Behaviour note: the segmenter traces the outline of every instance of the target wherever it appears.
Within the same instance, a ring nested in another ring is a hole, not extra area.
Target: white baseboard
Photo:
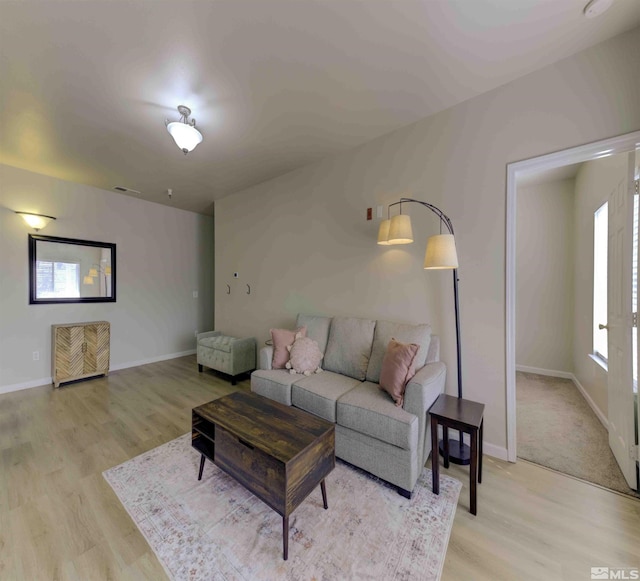
[[[52,385],[52,377],[46,377],[40,379],[19,383],[2,386],[0,386],[0,394],[3,394],[21,390],[50,385]]]
[[[508,455],[506,447],[502,447],[498,446],[485,442],[483,444],[483,453],[501,460],[508,461]]]
[[[115,371],[128,368],[140,366],[181,357],[194,354],[196,353],[196,349],[191,349],[186,351],[164,355],[146,359],[128,362],[110,367],[110,371]]]
[[[609,428],[608,420],[600,409],[595,403],[591,397],[580,383],[578,379],[572,374],[571,378],[573,382],[576,387],[580,392],[594,412],[605,428],[608,432]]]
[[[568,379],[573,379],[573,373],[563,371],[546,369],[520,365],[516,365],[516,371],[541,375],[561,378]]]
[[[197,352],[194,348],[186,351],[164,355],[136,361],[133,361],[111,366],[109,371],[115,371],[124,369],[172,359],[194,354]],[[0,395],[3,394],[26,389],[45,386],[52,386],[53,382],[52,377],[43,378],[26,382],[0,386]]]
[[[531,373],[547,376],[570,379],[574,384],[603,425],[607,431],[609,430],[608,420],[604,414],[590,396],[573,373],[568,372],[551,370],[518,365],[516,365],[516,371]]]
[[[504,447],[497,446],[493,444],[483,441],[483,455],[491,456],[498,459],[508,461],[507,449]],[[458,440],[457,435],[460,433],[456,430],[450,429],[449,435],[450,440]],[[442,426],[438,426],[440,440],[442,437]],[[469,444],[470,435],[466,434],[465,443]]]

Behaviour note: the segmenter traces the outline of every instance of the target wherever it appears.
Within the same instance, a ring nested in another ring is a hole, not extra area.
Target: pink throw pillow
[[[401,343],[392,338],[388,345],[382,364],[380,376],[380,388],[389,393],[398,407],[402,407],[406,385],[411,378],[415,375],[415,369],[414,362],[419,349],[419,345],[413,343],[409,344]]]
[[[272,369],[284,369],[290,358],[289,350],[286,348],[294,344],[296,333],[301,333],[302,337],[306,336],[307,328],[304,326],[296,330],[278,329],[272,329],[270,330],[273,346]]]

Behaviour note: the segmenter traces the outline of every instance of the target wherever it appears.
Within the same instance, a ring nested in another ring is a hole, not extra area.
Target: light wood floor
[[[0,577],[1,581],[70,580],[166,580],[162,567],[100,473],[190,430],[190,408],[237,389],[249,389],[249,380],[234,387],[211,372],[198,373],[194,356],[115,372],[107,378],[73,384],[54,391],[49,386],[0,395]],[[443,580],[589,580],[591,566],[640,567],[640,502],[524,462],[512,464],[485,457],[484,479],[479,488],[478,517],[468,514],[468,470],[455,466],[446,472],[464,482],[444,567]]]

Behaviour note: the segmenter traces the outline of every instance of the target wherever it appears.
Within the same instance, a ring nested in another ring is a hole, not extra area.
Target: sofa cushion
[[[386,321],[377,321],[375,331],[372,350],[366,374],[366,380],[375,383],[379,383],[382,363],[388,344],[392,338],[404,343],[417,343],[420,347],[414,362],[416,370],[424,366],[429,349],[431,334],[431,327],[427,324],[422,324],[414,325],[397,323]]]
[[[361,381],[365,379],[372,347],[375,325],[375,321],[357,318],[335,317],[332,322],[323,366],[327,370],[354,378]]]
[[[365,381],[341,397],[337,403],[337,424],[407,450],[417,448],[417,443],[419,423],[416,416],[396,406],[386,393],[381,391],[378,385]]]
[[[297,327],[307,326],[307,336],[316,341],[321,352],[325,354],[332,318],[330,317],[300,314],[297,317]]]
[[[263,396],[279,402],[285,405],[292,405],[291,390],[291,384],[305,376],[296,374],[292,374],[287,370],[257,370],[252,373],[251,378],[251,391]]]
[[[228,353],[230,353],[232,348],[232,344],[236,341],[236,338],[222,335],[215,336],[202,338],[198,340],[198,346],[200,346]]]
[[[325,371],[306,377],[295,376],[299,379],[291,386],[291,401],[294,406],[314,414],[331,422],[336,422],[336,403],[339,398],[361,382],[344,375]]]

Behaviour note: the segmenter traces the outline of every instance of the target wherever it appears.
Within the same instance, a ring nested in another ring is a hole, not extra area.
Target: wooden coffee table
[[[324,507],[328,509],[325,478],[335,468],[335,431],[334,424],[292,407],[287,406],[250,392],[236,392],[192,409],[192,446],[202,454],[198,479],[201,480],[205,459],[209,459],[283,517],[283,559],[288,560],[289,516],[320,483]]]

